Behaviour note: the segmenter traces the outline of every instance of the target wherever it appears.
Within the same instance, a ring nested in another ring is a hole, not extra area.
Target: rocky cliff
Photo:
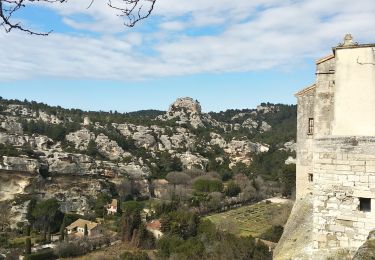
[[[232,168],[239,164],[250,165],[254,155],[267,153],[271,147],[288,150],[283,144],[293,140],[294,134],[280,135],[280,125],[288,124],[292,125],[295,119],[295,106],[264,104],[254,109],[232,110],[216,113],[204,113],[199,102],[189,98],[180,98],[173,103],[167,111],[145,111],[123,114],[115,112],[87,112],[75,109],[69,110],[33,102],[0,99],[0,201],[11,201],[13,212],[18,222],[23,217],[28,200],[28,196],[32,193],[44,198],[55,197],[63,204],[61,210],[83,213],[90,211],[92,200],[98,192],[116,193],[116,187],[124,178],[131,179],[139,188],[137,196],[145,198],[151,196],[149,180],[163,178],[167,172],[186,169],[198,169],[203,172],[210,171],[230,172]],[[291,157],[287,163],[294,163]]]

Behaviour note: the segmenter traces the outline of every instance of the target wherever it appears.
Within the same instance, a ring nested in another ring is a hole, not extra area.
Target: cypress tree
[[[88,236],[88,229],[87,224],[85,224],[84,229],[84,236]]]
[[[29,236],[27,239],[26,237],[25,244],[25,253],[26,255],[30,255],[31,253],[31,240]]]

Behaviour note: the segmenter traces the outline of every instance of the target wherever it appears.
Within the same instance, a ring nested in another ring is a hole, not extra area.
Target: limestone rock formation
[[[203,170],[207,168],[206,167],[208,163],[208,159],[207,159],[200,155],[189,153],[191,152],[185,152],[187,153],[180,154],[176,154],[177,157],[180,158],[184,168],[187,169],[199,169]]]
[[[232,140],[232,141],[228,143],[227,148],[223,150],[230,155],[230,158],[233,164],[240,162],[244,163],[248,165],[251,163],[251,154],[254,154],[262,152],[266,152],[269,150],[269,146],[263,145],[259,143],[253,143],[248,140]]]
[[[262,121],[260,129],[264,132],[270,131],[272,127],[266,122],[264,121]]]
[[[191,98],[181,98],[172,104],[166,113],[157,113],[130,115],[92,114],[88,112],[71,111],[60,108],[49,108],[43,105],[18,102],[14,104],[0,99],[0,143],[3,154],[0,154],[0,201],[11,201],[12,220],[25,221],[25,211],[31,191],[35,192],[41,198],[57,198],[61,204],[61,208],[64,212],[71,211],[83,214],[92,211],[92,202],[99,192],[108,192],[122,182],[124,178],[130,179],[137,188],[140,198],[149,198],[153,191],[149,181],[152,167],[160,160],[178,159],[184,169],[196,169],[207,170],[211,159],[227,168],[240,162],[250,164],[253,154],[269,151],[268,145],[252,141],[250,134],[261,134],[273,127],[266,123],[267,119],[265,114],[275,112],[277,108],[264,105],[256,110],[233,111],[220,113],[203,113],[200,103]],[[93,154],[87,150],[90,141],[95,141],[96,147]],[[29,133],[35,127],[37,131]]]
[[[88,129],[84,128],[80,130],[75,132],[70,133],[66,136],[66,140],[73,143],[74,144],[76,149],[81,150],[86,150],[88,145],[90,141],[95,139],[95,134],[89,131]]]
[[[0,170],[14,171],[19,172],[24,172],[29,173],[38,174],[41,166],[38,160],[20,157],[13,157],[3,156],[3,160],[0,165]]]

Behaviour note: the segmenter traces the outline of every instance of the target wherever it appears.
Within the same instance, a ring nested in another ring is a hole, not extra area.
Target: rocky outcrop
[[[13,104],[9,104],[6,110],[4,111],[10,114],[10,115],[17,116],[34,117],[36,117],[37,114],[36,111],[32,111],[32,110],[22,105]]]
[[[0,120],[1,122],[0,127],[4,130],[10,133],[15,134],[22,135],[23,133],[23,131],[22,124],[18,122],[18,118],[17,117],[1,116],[0,114]]]
[[[90,157],[86,155],[78,154],[72,154],[59,152],[55,152],[48,156],[47,160],[49,167],[49,172],[52,174],[69,174],[78,175],[91,174],[95,174],[96,165],[94,160]]]
[[[70,133],[66,136],[66,140],[74,144],[75,145],[75,149],[81,150],[86,150],[90,140],[95,140],[95,134],[89,131],[89,130],[85,128],[78,131]]]
[[[246,119],[242,124],[242,127],[250,129],[257,129],[258,127],[258,123],[254,120],[251,118]]]
[[[297,147],[297,145],[293,139],[292,141],[286,142],[284,145],[286,151],[295,152]]]
[[[286,159],[285,163],[286,165],[295,164],[296,164],[296,159],[291,156],[290,156]]]
[[[375,259],[375,231],[371,231],[368,237],[366,242],[360,247],[356,253],[353,258],[353,260],[360,260]]]
[[[50,114],[47,113],[43,111],[39,111],[39,120],[41,120],[48,123],[55,124],[60,124],[64,122],[63,120],[62,120],[58,117],[54,115]]]
[[[29,135],[23,135],[11,134],[3,132],[0,132],[0,144],[4,144],[13,146],[18,147],[24,147],[28,146],[32,149],[37,149],[42,151],[46,151],[50,149],[51,149],[54,144],[53,140],[45,136],[39,135],[27,136]]]
[[[194,128],[205,127],[210,125],[212,126],[224,128],[226,127],[226,124],[220,123],[213,119],[210,115],[202,113],[201,107],[198,101],[192,99],[192,98],[187,97],[185,98],[180,98],[175,101],[170,107],[166,114],[155,118],[162,121],[175,120],[177,124],[183,125],[190,124]]]
[[[209,160],[200,155],[189,153],[191,152],[185,152],[187,153],[180,154],[176,154],[176,158],[177,157],[181,160],[182,164],[185,169],[198,169],[205,170],[208,164]]]
[[[12,171],[19,172],[25,172],[34,174],[38,174],[41,166],[40,162],[38,160],[34,159],[19,157],[13,157],[3,156],[3,159],[0,165],[0,170]]]
[[[157,118],[157,119],[165,121],[171,120],[175,120],[179,124],[189,124],[196,128],[205,126],[202,120],[201,116],[202,110],[201,112],[201,107],[198,101],[196,101],[191,98],[179,98],[172,104],[166,114]]]
[[[132,155],[128,152],[124,153],[126,152],[118,145],[116,141],[110,140],[107,136],[103,134],[99,134],[96,138],[95,142],[96,142],[99,152],[111,160],[119,160],[120,158],[124,158]]]
[[[266,132],[270,131],[272,127],[266,122],[264,121],[263,120],[260,127],[261,131]]]
[[[313,214],[312,209],[313,201],[312,196],[308,195],[307,197],[301,200],[296,201],[293,208],[288,220],[287,224],[285,225],[283,234],[278,243],[273,255],[273,259],[277,260],[300,259],[312,260],[315,259],[326,259],[324,258],[320,258],[313,253],[313,243],[312,234],[313,224],[312,226],[313,218]]]
[[[220,147],[221,148],[225,148],[227,147],[227,143],[224,138],[220,135],[216,133],[212,132],[210,134],[211,139],[210,144],[212,145],[216,145]]]
[[[251,163],[251,155],[259,153],[266,152],[269,150],[269,146],[263,145],[259,143],[253,143],[248,140],[232,140],[232,141],[228,143],[227,147],[223,150],[229,155],[233,165],[239,162],[241,162],[248,165]]]
[[[26,188],[30,186],[30,184],[38,177],[32,174],[28,174],[17,172],[4,171],[0,171],[0,202],[3,201],[7,201],[14,200],[16,196],[21,195],[27,194]]]
[[[134,133],[132,137],[135,141],[136,146],[146,148],[144,149],[149,149],[154,147],[156,145],[156,141],[154,136],[149,132],[145,131],[139,131],[141,132]]]

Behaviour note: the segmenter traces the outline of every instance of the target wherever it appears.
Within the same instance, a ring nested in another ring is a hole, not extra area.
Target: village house
[[[109,215],[113,215],[117,213],[118,211],[118,200],[116,199],[112,199],[111,203],[106,205],[105,207],[107,211],[108,216]]]
[[[96,236],[101,234],[102,232],[101,226],[97,223],[82,219],[77,220],[66,227],[67,233],[68,235],[72,236],[76,236],[80,237],[85,235],[85,226],[87,226],[87,235],[90,236]]]
[[[146,224],[146,229],[152,233],[156,239],[162,238],[163,234],[161,231],[161,224],[160,220],[153,220],[147,223]]]
[[[353,254],[366,240],[370,231],[375,230],[375,119],[374,115],[375,107],[375,44],[359,44],[353,41],[352,37],[349,33],[344,39],[343,43],[333,48],[332,54],[316,61],[316,83],[296,93],[298,103],[297,122],[297,155],[296,190],[297,204],[307,196],[312,196],[313,226],[312,230],[313,248],[320,252],[325,251],[331,253],[337,250],[347,250]]]

